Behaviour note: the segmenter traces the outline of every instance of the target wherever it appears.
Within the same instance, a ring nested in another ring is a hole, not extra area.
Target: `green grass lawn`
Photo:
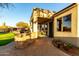
[[[1,32],[0,37],[0,46],[2,46],[7,44],[13,41],[14,40],[14,36],[16,36],[12,33],[10,33],[2,34]]]

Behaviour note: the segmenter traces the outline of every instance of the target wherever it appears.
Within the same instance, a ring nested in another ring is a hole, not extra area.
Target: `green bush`
[[[74,46],[70,43],[65,43],[68,45],[65,47],[69,48],[72,48]]]

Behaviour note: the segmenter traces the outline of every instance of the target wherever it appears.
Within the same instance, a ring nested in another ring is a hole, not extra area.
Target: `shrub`
[[[70,42],[66,42],[68,43],[64,43],[64,49],[67,50],[71,49],[73,46]]]
[[[67,44],[66,48],[67,47],[68,48],[72,48],[74,46],[69,42],[65,44]]]

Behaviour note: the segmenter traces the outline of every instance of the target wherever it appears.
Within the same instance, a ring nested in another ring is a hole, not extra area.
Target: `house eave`
[[[54,18],[55,17],[71,9],[76,6],[77,6],[77,3],[74,3],[61,10],[54,14]]]

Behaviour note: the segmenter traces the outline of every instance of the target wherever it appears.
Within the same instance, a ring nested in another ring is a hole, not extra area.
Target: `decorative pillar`
[[[38,36],[38,23],[37,19],[38,21],[37,17],[34,17],[34,22],[33,27],[33,31],[35,34],[35,38],[39,37]]]

